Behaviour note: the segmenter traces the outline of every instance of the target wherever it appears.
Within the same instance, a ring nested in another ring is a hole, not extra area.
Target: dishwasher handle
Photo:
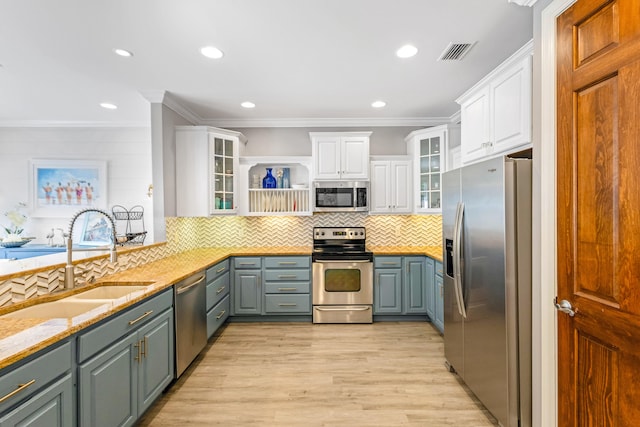
[[[205,280],[205,276],[203,274],[199,279],[192,283],[187,285],[184,285],[176,289],[176,294],[179,295],[188,291],[196,286],[200,283]]]

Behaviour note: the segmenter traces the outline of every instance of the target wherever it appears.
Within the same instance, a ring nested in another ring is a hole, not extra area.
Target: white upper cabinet
[[[369,180],[369,138],[372,132],[347,132],[343,133],[311,132],[313,168],[313,179],[322,180],[334,180],[338,179],[353,180]]]
[[[483,159],[527,148],[531,143],[532,63],[533,43],[529,42],[457,100],[461,107],[461,155],[463,164],[468,164]]]
[[[237,207],[237,178],[239,166],[239,143],[247,141],[241,133],[222,129],[204,126],[176,126],[176,210],[178,216],[208,216],[214,214],[235,214]]]
[[[412,213],[411,196],[412,181],[411,170],[412,161],[408,157],[390,159],[374,156],[371,162],[371,181],[370,214],[387,213]]]
[[[441,173],[445,171],[447,163],[446,154],[451,146],[457,146],[460,136],[460,127],[456,125],[442,125],[413,131],[405,139],[407,146],[407,153],[411,156],[413,163],[412,173],[413,177],[413,185],[408,188],[413,188],[413,213],[441,213]]]

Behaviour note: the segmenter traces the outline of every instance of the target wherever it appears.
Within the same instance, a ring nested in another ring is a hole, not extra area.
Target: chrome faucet
[[[112,232],[111,239],[112,242],[109,248],[110,252],[110,262],[113,263],[117,262],[116,242],[117,240],[115,223],[112,217],[106,212],[100,209],[94,208],[87,208],[75,213],[71,220],[66,245],[67,263],[65,269],[64,287],[68,289],[74,288],[75,284],[75,271],[72,263],[73,243],[72,239],[74,224],[78,217],[85,213],[92,212],[100,213],[108,219],[111,225]],[[103,247],[82,249],[82,251],[103,251],[108,247],[104,246]]]

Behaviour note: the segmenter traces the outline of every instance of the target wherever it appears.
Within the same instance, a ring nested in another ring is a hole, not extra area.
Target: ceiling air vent
[[[457,61],[462,60],[464,56],[468,53],[475,43],[455,43],[451,42],[443,52],[438,59],[438,61]]]

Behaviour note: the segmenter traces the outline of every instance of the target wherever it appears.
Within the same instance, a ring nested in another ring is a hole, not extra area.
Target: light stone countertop
[[[37,304],[62,299],[75,293],[79,293],[106,283],[137,285],[141,282],[154,282],[144,291],[136,291],[129,295],[100,306],[83,315],[72,318],[38,319],[22,319],[0,318],[0,370],[78,332],[154,294],[171,286],[177,282],[228,258],[242,256],[310,255],[313,249],[309,247],[242,247],[200,248],[173,255],[151,263],[104,277],[94,284],[50,295],[33,298],[21,303],[0,309],[0,316],[16,310]],[[442,252],[440,247],[424,246],[426,247],[373,247],[368,249],[373,251],[375,255],[424,255],[441,260]]]

